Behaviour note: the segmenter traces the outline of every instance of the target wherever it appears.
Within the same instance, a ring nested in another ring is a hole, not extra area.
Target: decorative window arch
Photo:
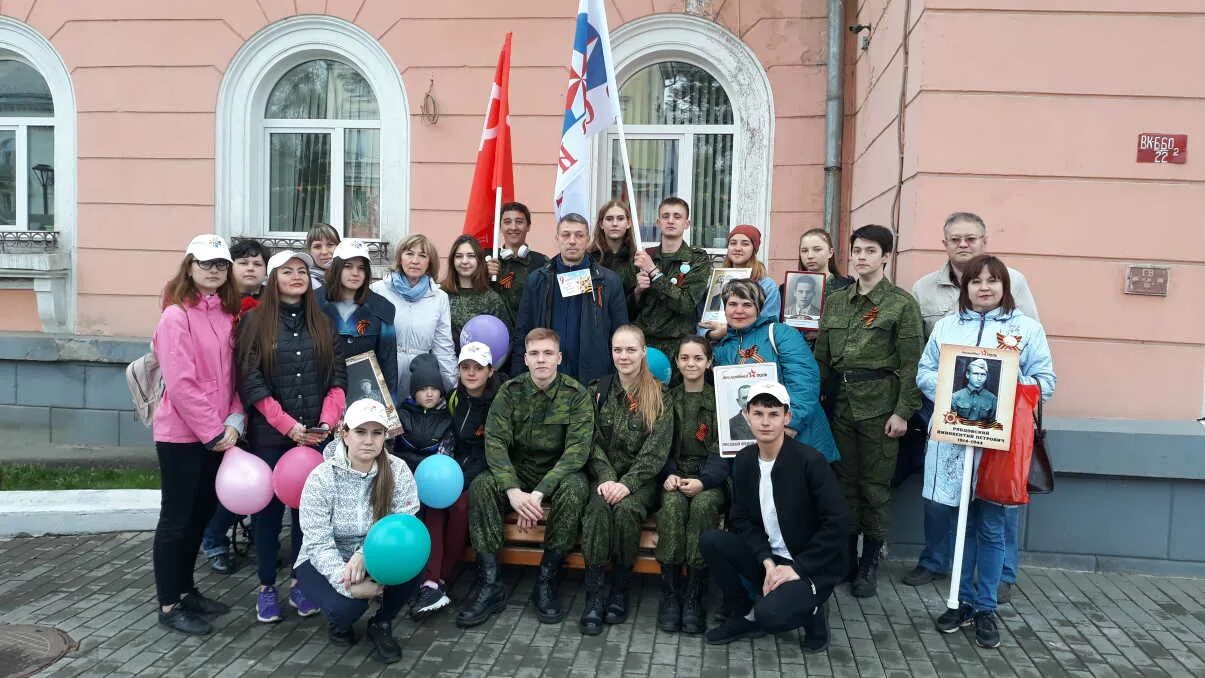
[[[70,74],[61,57],[48,40],[30,26],[15,20],[0,16],[0,232],[0,288],[34,289],[42,328],[48,332],[69,332],[74,324],[75,277],[71,273],[71,261],[75,238],[77,195],[76,105]]]
[[[409,194],[409,108],[400,73],[378,41],[357,26],[332,16],[299,16],[276,22],[257,33],[235,55],[222,81],[218,100],[215,227],[218,234],[298,238],[316,221],[332,223],[346,235],[395,242],[408,232]],[[282,197],[295,189],[297,200]]]
[[[624,24],[612,33],[612,52],[625,113],[644,124],[624,123],[634,174],[663,173],[659,179],[644,182],[634,177],[639,195],[641,182],[649,185],[649,194],[656,192],[655,183],[678,192],[687,187],[694,225],[688,234],[693,244],[717,250],[731,225],[753,223],[763,230],[763,252],[769,251],[774,110],[769,78],[755,55],[739,38],[712,21],[684,14],[658,14]],[[612,196],[612,173],[620,173],[617,159],[612,160],[614,136],[596,141],[594,157],[599,166],[593,204],[599,204]],[[657,238],[647,218],[655,214],[656,204],[646,204],[638,203],[643,234]],[[641,111],[640,97],[648,104],[660,96],[666,106],[683,106],[687,111]],[[649,167],[639,168],[634,145],[643,147]]]

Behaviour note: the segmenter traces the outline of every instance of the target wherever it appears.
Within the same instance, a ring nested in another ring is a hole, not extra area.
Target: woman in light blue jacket
[[[714,361],[717,366],[765,362],[777,363],[778,379],[786,388],[791,398],[789,433],[793,430],[795,439],[820,451],[831,463],[840,459],[828,422],[819,404],[819,370],[811,351],[801,334],[794,329],[761,314],[765,298],[762,288],[756,281],[745,279],[729,281],[723,288],[722,296],[727,324],[727,333],[714,349]]]
[[[968,262],[961,283],[958,314],[945,317],[936,323],[918,366],[917,385],[927,398],[935,400],[941,344],[950,344],[1019,350],[1019,384],[1038,384],[1043,402],[1053,395],[1056,379],[1046,334],[1040,323],[1017,310],[1011,291],[1008,269],[999,258],[983,254]],[[1005,524],[1011,508],[974,498],[969,506],[958,609],[948,611],[937,620],[937,629],[948,634],[963,626],[974,625],[978,645],[989,648],[997,647],[1000,641],[994,617],[1005,558]],[[926,501],[926,548],[918,567],[926,567],[926,555],[942,550],[953,534],[945,517],[956,515],[961,493],[963,454],[980,452],[975,448],[930,440],[926,449],[923,496]]]

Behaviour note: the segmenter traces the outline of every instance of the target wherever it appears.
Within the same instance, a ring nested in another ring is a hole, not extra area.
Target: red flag
[[[509,116],[509,80],[511,45],[511,33],[507,33],[499,59],[490,96],[466,212],[463,233],[475,236],[485,249],[490,250],[493,246],[496,195],[497,189],[501,188],[501,202],[514,201],[514,188],[510,121]]]

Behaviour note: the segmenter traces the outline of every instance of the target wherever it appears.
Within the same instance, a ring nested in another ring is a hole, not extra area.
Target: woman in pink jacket
[[[239,290],[229,274],[232,261],[226,242],[219,236],[204,233],[191,241],[178,271],[163,290],[163,311],[151,343],[160,364],[166,389],[154,414],[152,427],[161,473],[161,511],[154,538],[153,553],[154,576],[160,607],[159,624],[189,634],[208,634],[213,628],[202,616],[227,612],[228,606],[203,596],[196,588],[193,575],[195,557],[205,526],[216,505],[215,478],[225,450],[235,445],[245,425],[244,411],[235,389],[233,322],[239,307]]]

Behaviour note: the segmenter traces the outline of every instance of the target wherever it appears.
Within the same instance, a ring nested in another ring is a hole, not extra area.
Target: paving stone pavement
[[[701,637],[662,633],[656,629],[657,580],[641,576],[635,618],[596,637],[582,637],[575,626],[583,601],[580,572],[570,572],[561,588],[562,598],[572,602],[563,625],[541,626],[525,601],[534,581],[534,568],[507,568],[506,580],[513,590],[510,606],[487,624],[469,631],[455,628],[450,611],[419,624],[401,618],[394,631],[405,649],[403,660],[389,668],[388,675],[601,678],[625,676],[942,676],[1205,676],[1205,581],[1025,568],[1012,605],[1002,607],[1002,647],[992,651],[976,647],[968,630],[947,635],[935,631],[932,620],[944,609],[944,593],[935,584],[914,589],[897,583],[907,564],[891,563],[882,571],[879,597],[857,600],[841,586],[830,609],[833,642],[827,654],[803,655],[795,632],[717,647],[705,645]],[[254,622],[254,573],[248,562],[233,576],[215,576],[199,558],[200,589],[236,608],[215,622],[216,632],[208,637],[186,637],[156,626],[150,553],[151,532],[0,540],[0,621],[52,625],[67,631],[81,646],[42,675],[79,676],[364,676],[381,674],[383,667],[369,656],[365,640],[347,651],[327,645],[325,621],[287,616],[281,624],[267,625]],[[461,577],[452,590],[454,599],[466,595],[471,576]]]

